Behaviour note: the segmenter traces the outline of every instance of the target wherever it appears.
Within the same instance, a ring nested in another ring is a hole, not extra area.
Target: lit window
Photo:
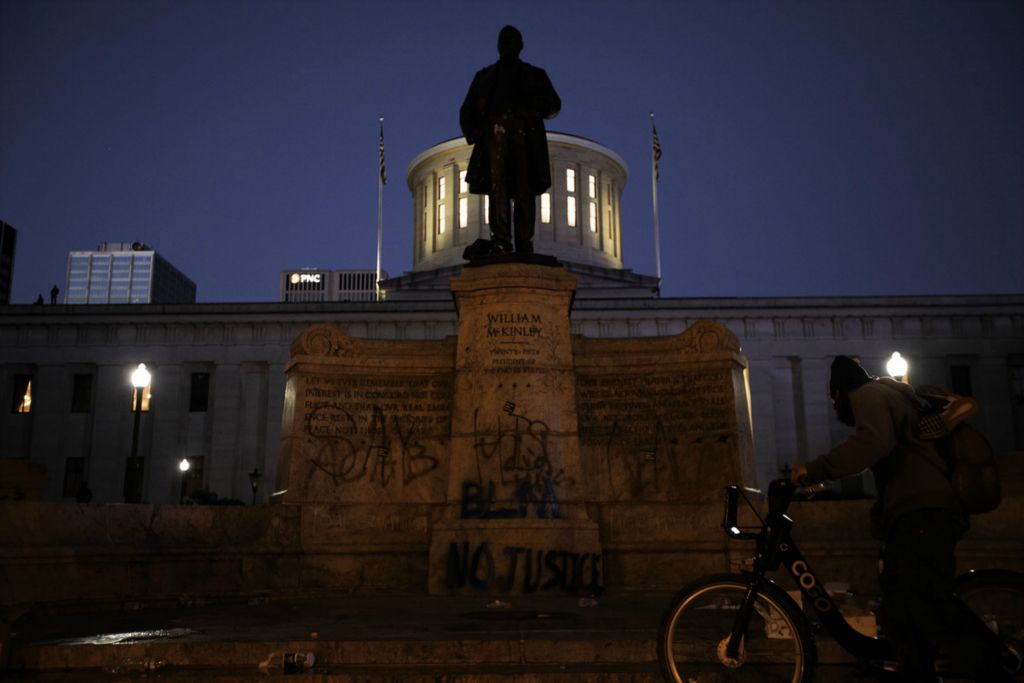
[[[540,200],[540,215],[542,223],[551,223],[551,197],[550,193],[542,193]]]
[[[596,177],[593,175],[588,175],[588,195],[590,199],[596,199]]]
[[[484,223],[489,225],[489,195],[484,195]]]
[[[593,233],[597,233],[597,205],[596,201],[592,201],[589,203],[590,207],[589,222],[590,231]]]
[[[438,180],[438,197],[437,216],[438,234],[444,234],[446,230],[445,202],[446,198],[446,178],[441,176]]]
[[[576,171],[570,168],[566,170],[566,189],[569,194],[567,198],[567,223],[568,227],[576,227],[577,215],[577,206],[575,194],[576,190]]]
[[[25,414],[31,413],[32,405],[32,375],[18,375],[14,377],[14,388],[12,400],[12,412],[16,413]]]
[[[469,190],[468,184],[466,181],[467,171],[463,170],[459,172],[459,217],[458,226],[465,229],[468,225],[469,209],[469,200],[468,196]]]

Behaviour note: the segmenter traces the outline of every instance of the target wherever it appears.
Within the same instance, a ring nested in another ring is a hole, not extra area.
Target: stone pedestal
[[[295,505],[304,585],[345,590],[428,590],[434,594],[592,594],[604,586],[675,588],[683,563],[691,574],[728,570],[728,545],[718,526],[723,485],[739,482],[756,485],[746,364],[735,336],[719,323],[699,319],[677,336],[624,339],[589,339],[570,335],[570,310],[576,281],[559,265],[497,258],[483,266],[468,266],[451,283],[459,317],[458,336],[438,341],[358,340],[333,325],[312,325],[291,345],[275,500]]]
[[[600,590],[600,550],[597,525],[587,518],[585,503],[591,497],[580,459],[575,379],[569,316],[576,281],[560,267],[508,262],[467,269],[451,282],[459,316],[452,417],[447,505],[443,519],[434,525],[431,540],[429,588],[433,594],[466,589],[518,593],[538,590],[593,591]]]

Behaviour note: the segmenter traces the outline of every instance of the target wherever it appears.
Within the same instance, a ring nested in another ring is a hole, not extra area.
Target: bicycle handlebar
[[[766,521],[758,515],[756,510],[744,492],[762,493],[758,490],[737,485],[726,486],[726,508],[724,518],[721,526],[731,538],[743,540],[752,540],[757,538],[767,525]],[[795,493],[799,489],[803,489],[809,497],[823,491],[826,486],[822,483],[815,483],[803,482],[799,485],[786,478],[780,478],[770,482],[768,490],[769,516],[785,514]],[[761,530],[757,532],[747,531],[738,526],[738,506],[741,495],[761,522]]]

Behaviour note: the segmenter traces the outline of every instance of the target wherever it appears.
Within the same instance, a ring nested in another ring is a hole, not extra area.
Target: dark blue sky
[[[27,303],[56,283],[64,287],[67,252],[107,241],[146,241],[197,282],[199,301],[276,301],[279,271],[298,267],[373,268],[376,242],[377,117],[386,117],[385,269],[395,276],[411,268],[411,198],[404,181],[407,163],[426,147],[458,135],[457,111],[475,70],[496,59],[496,33],[505,22],[517,25],[525,36],[524,60],[546,68],[563,100],[563,111],[548,128],[594,139],[624,156],[631,172],[622,203],[626,267],[654,274],[648,110],[655,110],[663,151],[659,190],[665,296],[828,295],[1024,292],[1024,2],[664,2],[559,0],[540,2],[353,2],[0,0],[0,218],[20,229],[12,302]]]

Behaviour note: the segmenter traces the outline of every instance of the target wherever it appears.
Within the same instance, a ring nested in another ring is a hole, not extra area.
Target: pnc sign
[[[322,281],[322,273],[292,273],[289,278],[291,284],[309,283],[320,284]]]

